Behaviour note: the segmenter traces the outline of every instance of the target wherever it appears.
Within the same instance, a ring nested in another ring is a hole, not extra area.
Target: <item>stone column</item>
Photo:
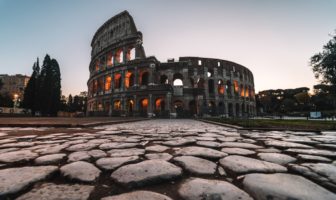
[[[122,70],[121,73],[121,89],[120,87],[121,91],[125,91],[125,70]]]
[[[139,76],[138,78],[139,75],[137,67],[135,67],[134,70],[134,86],[139,86],[138,79],[139,81]]]
[[[149,98],[148,109],[148,116],[151,117],[152,117],[153,113],[153,101],[152,97],[153,99],[152,94],[149,94]]]
[[[154,79],[153,75],[154,77],[154,72],[155,64],[150,64],[149,71],[149,81],[148,85],[154,85],[154,80],[153,77]]]

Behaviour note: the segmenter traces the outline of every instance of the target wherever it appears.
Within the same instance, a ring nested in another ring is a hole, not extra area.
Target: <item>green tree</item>
[[[49,55],[47,54],[44,59],[40,75],[38,81],[39,86],[39,90],[40,110],[42,115],[47,116],[56,116],[59,109],[60,109],[61,99],[61,77],[60,70],[58,62],[54,59],[51,59]]]
[[[335,87],[336,83],[336,35],[333,35],[331,40],[325,45],[323,47],[323,51],[318,53],[311,57],[310,62],[311,65],[316,78],[322,78],[322,83],[334,85]]]
[[[33,72],[27,85],[24,92],[23,107],[31,110],[31,113],[34,117],[36,110],[37,110],[39,105],[38,90],[38,80],[40,71],[39,62],[38,58],[37,57],[37,62],[34,63],[33,68]]]

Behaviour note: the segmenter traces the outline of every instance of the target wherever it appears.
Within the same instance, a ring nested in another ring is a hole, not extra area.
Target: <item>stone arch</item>
[[[144,71],[143,73],[142,71],[140,78],[140,82],[142,86],[144,85],[148,85],[149,81],[149,72],[148,71]]]
[[[219,79],[218,82],[217,88],[219,96],[220,95],[224,95],[225,91],[224,83],[223,80]]]
[[[179,73],[175,73],[173,76],[173,85],[176,86],[183,86],[183,75]]]
[[[215,89],[214,80],[213,79],[209,79],[208,82],[208,90],[209,94],[214,94],[215,93]]]
[[[163,98],[161,96],[159,99],[158,97],[155,101],[155,110],[160,112],[165,110],[165,102]]]
[[[209,101],[208,106],[208,113],[211,115],[216,115],[216,105],[214,101]]]
[[[117,89],[121,88],[122,82],[122,78],[120,73],[115,73],[114,76],[114,88]]]
[[[204,79],[203,78],[199,78],[197,82],[197,88],[201,88],[204,89],[205,85],[204,87],[205,83],[204,85]]]
[[[160,84],[169,84],[168,77],[168,76],[164,74],[160,76]]]
[[[148,114],[148,110],[149,102],[148,98],[143,98],[139,100],[139,111],[141,116],[147,116]]]
[[[191,114],[193,116],[197,114],[197,105],[195,100],[191,100],[189,103],[188,107],[189,106],[190,115]]]
[[[236,103],[235,110],[237,118],[238,117],[240,116],[240,107],[239,103]]]
[[[228,113],[229,117],[233,117],[234,115],[233,107],[232,103],[229,103],[228,106]]]
[[[128,99],[126,103],[126,108],[128,115],[131,115],[129,116],[133,115],[134,107],[135,107],[134,104],[135,104],[134,100],[130,99]]]
[[[125,88],[129,88],[133,86],[134,86],[134,74],[132,72],[128,71],[127,72],[125,76]]]
[[[218,114],[223,115],[224,115],[226,111],[224,101],[223,103],[222,101],[218,103]]]
[[[232,93],[232,84],[230,80],[227,80],[226,85],[226,89],[227,93],[231,95]]]
[[[179,100],[175,100],[173,104],[175,112],[176,112],[178,118],[179,117],[183,117],[184,115],[183,116],[184,110],[184,106],[183,101]]]

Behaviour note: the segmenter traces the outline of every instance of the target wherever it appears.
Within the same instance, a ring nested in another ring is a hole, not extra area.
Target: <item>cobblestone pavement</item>
[[[310,132],[272,131],[268,132],[242,131],[191,120],[151,120],[139,122],[102,126],[88,129],[63,129],[59,132],[42,128],[0,128],[0,199],[71,199],[136,200],[140,199],[153,200],[174,199],[199,200],[203,199],[208,200],[283,199],[336,200],[336,132],[326,132],[318,133]]]

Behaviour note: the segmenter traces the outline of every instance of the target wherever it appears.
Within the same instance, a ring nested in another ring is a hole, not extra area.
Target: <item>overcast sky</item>
[[[139,31],[143,32],[144,46],[147,56],[154,55],[158,59],[163,62],[170,58],[177,58],[181,56],[197,56],[223,59],[233,61],[248,67],[254,74],[256,91],[281,88],[290,88],[306,86],[311,88],[317,82],[309,65],[309,58],[314,54],[322,50],[322,46],[330,39],[336,28],[336,0],[234,0],[230,1],[216,0],[116,0],[0,0],[0,74],[23,74],[30,75],[32,71],[32,66],[38,56],[42,62],[46,52],[58,61],[61,66],[63,95],[76,94],[87,89],[86,85],[89,75],[88,67],[90,62],[91,40],[95,32],[106,20],[124,10],[128,10],[133,17]]]

